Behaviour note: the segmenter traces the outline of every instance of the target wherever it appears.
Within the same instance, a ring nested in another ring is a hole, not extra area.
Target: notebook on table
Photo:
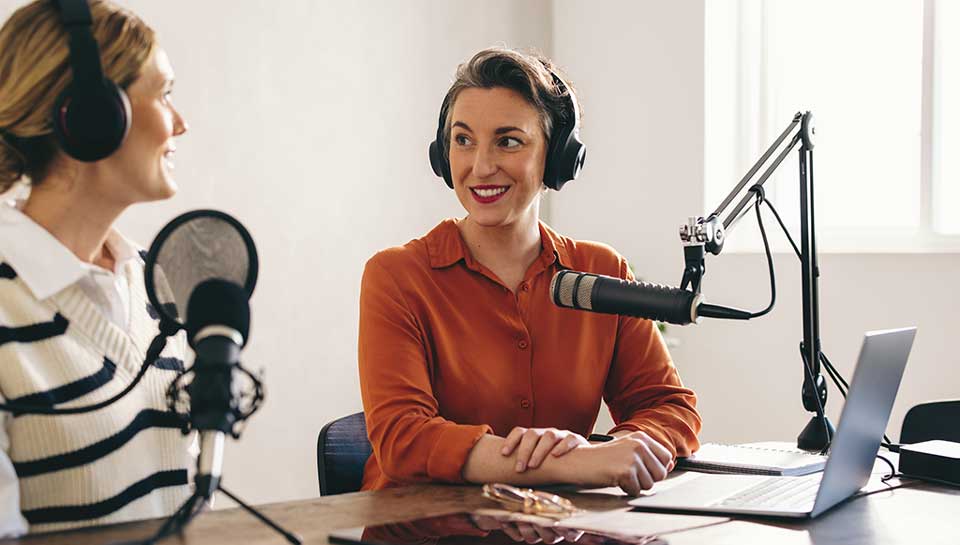
[[[782,476],[798,476],[822,471],[827,460],[826,456],[810,453],[791,447],[786,443],[770,443],[731,445],[712,443],[706,443],[695,453],[689,457],[678,459],[677,467],[682,469],[715,473],[725,473]]]

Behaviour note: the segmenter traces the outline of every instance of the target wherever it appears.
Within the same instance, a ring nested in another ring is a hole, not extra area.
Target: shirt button
[[[530,289],[528,284],[526,283],[522,283],[520,287],[521,291],[526,292],[530,291],[528,290]]]
[[[528,342],[524,339],[523,339],[518,342],[518,347],[522,350],[527,348],[528,346]]]
[[[530,404],[529,400],[525,399],[522,399],[520,403],[521,408],[526,409],[530,408]]]

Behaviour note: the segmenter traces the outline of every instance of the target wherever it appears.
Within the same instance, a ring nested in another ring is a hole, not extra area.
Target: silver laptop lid
[[[866,333],[835,436],[832,443],[830,454],[811,515],[816,516],[855,493],[867,483],[897,394],[916,331],[915,326],[896,330],[876,331]]]

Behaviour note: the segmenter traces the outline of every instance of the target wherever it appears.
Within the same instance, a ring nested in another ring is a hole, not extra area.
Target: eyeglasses
[[[554,494],[525,488],[519,488],[499,483],[492,483],[483,485],[482,492],[483,496],[496,502],[508,510],[554,518],[563,518],[581,511],[567,499]]]

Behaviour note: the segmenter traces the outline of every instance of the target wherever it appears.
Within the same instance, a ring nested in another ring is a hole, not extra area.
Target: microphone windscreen
[[[213,278],[205,281],[196,286],[188,299],[186,328],[190,345],[194,346],[193,340],[196,333],[205,327],[213,325],[219,325],[231,328],[240,333],[243,338],[245,344],[249,338],[250,316],[248,294],[242,287],[233,282],[217,278]]]
[[[561,270],[555,274],[551,282],[550,292],[554,299],[555,304],[563,307],[587,310],[592,310],[591,294],[598,275],[568,270]]]

